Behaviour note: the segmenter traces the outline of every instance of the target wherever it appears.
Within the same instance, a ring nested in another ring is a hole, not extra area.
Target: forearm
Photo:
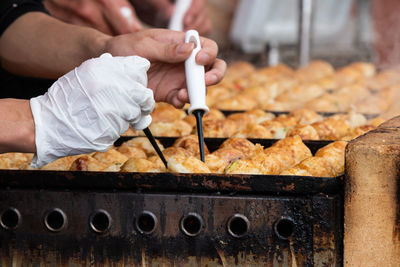
[[[36,152],[35,137],[35,128],[34,121],[30,107],[30,103],[29,100],[5,99],[0,99],[0,153],[9,152]]]
[[[64,23],[43,13],[37,12],[32,12],[24,15],[17,19],[4,33],[0,39],[0,52],[2,67],[17,75],[47,78],[57,78],[80,64],[87,59],[99,56],[104,52],[105,43],[110,37],[96,30]]]

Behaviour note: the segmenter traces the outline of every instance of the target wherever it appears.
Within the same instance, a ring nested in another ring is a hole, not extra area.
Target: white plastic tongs
[[[171,30],[179,31],[183,31],[183,19],[185,14],[189,8],[191,4],[192,0],[176,0],[175,2],[173,14],[172,14],[168,28]]]
[[[195,59],[197,54],[201,49],[201,45],[199,35],[197,31],[193,30],[186,31],[185,39],[185,43],[194,43],[195,47],[189,57],[185,62],[186,83],[189,95],[190,103],[189,114],[193,114],[196,118],[197,130],[199,140],[200,156],[202,161],[205,162],[204,155],[204,147],[203,126],[202,119],[203,115],[208,113],[209,109],[206,104],[206,96],[205,75],[205,71],[204,66],[197,64]]]

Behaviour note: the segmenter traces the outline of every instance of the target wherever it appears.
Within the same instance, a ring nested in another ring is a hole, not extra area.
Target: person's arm
[[[5,99],[0,99],[0,153],[9,152],[36,152],[35,137],[35,128],[34,121],[30,107],[30,103],[29,100]]]
[[[106,41],[111,37],[93,29],[67,24],[60,21],[40,12],[30,12],[18,18],[15,22],[10,25],[0,38],[0,57],[3,68],[15,74],[27,76],[46,78],[56,78],[74,68],[87,59],[99,56],[104,52]]]
[[[144,29],[140,21],[137,17],[135,11],[131,5],[127,0],[44,0],[43,3],[51,15],[65,22],[77,25],[88,26],[101,31],[106,34],[115,35],[124,34],[138,31]]]

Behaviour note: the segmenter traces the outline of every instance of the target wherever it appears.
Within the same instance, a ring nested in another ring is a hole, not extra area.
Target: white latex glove
[[[128,128],[130,124],[138,129],[145,129],[151,122],[150,114],[154,108],[155,103],[152,90],[147,88],[147,71],[150,65],[149,61],[138,56],[120,57],[113,57],[109,54],[103,54],[101,57],[89,60],[60,78],[54,83],[45,95],[30,99],[30,103],[35,123],[36,144],[37,152],[32,162],[32,166],[38,168],[63,156],[89,153],[95,151],[106,151]]]

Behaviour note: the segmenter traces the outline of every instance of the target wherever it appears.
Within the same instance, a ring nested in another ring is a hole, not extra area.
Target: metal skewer
[[[167,169],[168,169],[168,165],[166,160],[156,141],[149,128],[148,127],[144,129],[143,130],[143,131],[155,150]]]
[[[204,112],[203,110],[196,110],[192,112],[196,119],[198,138],[199,143],[200,157],[201,161],[205,162],[204,147],[203,127],[202,119]]]

